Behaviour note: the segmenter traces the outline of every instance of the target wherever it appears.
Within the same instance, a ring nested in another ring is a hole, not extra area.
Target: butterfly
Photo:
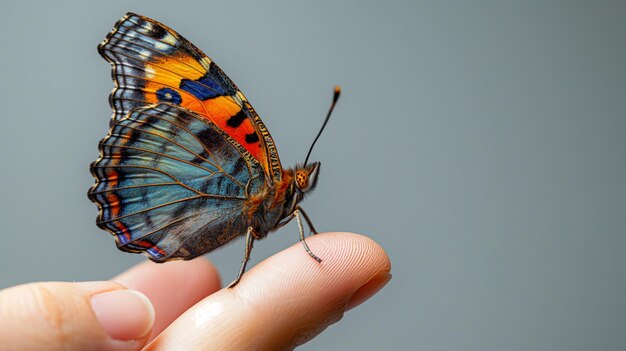
[[[313,259],[322,262],[308,247],[305,240],[302,218],[306,221],[311,232],[316,233],[310,219],[298,204],[316,187],[320,162],[307,163],[311,151],[325,126],[339,96],[340,89],[336,86],[332,103],[323,125],[311,147],[303,165],[288,169],[282,168],[275,144],[266,127],[244,95],[214,62],[191,43],[172,29],[152,19],[129,12],[121,19],[98,47],[99,54],[112,65],[112,76],[115,86],[109,98],[113,113],[108,134],[99,144],[100,157],[89,166],[96,183],[89,189],[88,196],[99,208],[97,225],[113,235],[120,250],[133,253],[142,253],[155,262],[192,259],[215,249],[237,237],[245,235],[245,251],[239,274],[230,287],[238,283],[246,269],[254,241],[265,237],[270,233],[296,218],[302,245]]]

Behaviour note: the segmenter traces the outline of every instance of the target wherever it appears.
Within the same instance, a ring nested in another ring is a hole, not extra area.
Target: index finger
[[[289,349],[310,339],[341,318],[345,309],[361,302],[381,288],[390,278],[390,261],[383,249],[372,240],[364,236],[350,233],[327,233],[313,236],[307,239],[309,246],[323,261],[318,263],[307,255],[299,243],[265,260],[244,275],[240,283],[232,289],[224,289],[204,299],[180,317],[148,346],[146,350],[197,349],[241,350],[255,349],[264,350]]]

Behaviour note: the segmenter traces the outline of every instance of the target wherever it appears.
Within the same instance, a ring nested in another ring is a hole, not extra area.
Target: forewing
[[[173,259],[190,259],[210,251],[246,232],[247,225],[242,215],[247,194],[256,192],[265,182],[263,170],[256,160],[242,147],[212,122],[188,110],[172,104],[162,103],[132,110],[127,117],[116,122],[105,139],[100,142],[100,158],[92,164],[91,171],[97,182],[89,191],[89,198],[99,206],[98,226],[113,234],[120,250],[145,253],[153,261],[161,262]]]
[[[270,178],[280,179],[282,170],[273,140],[259,117],[245,97],[217,65],[192,44],[169,27],[149,18],[129,13],[117,23],[105,40],[98,48],[100,53],[113,67],[112,76],[116,86],[110,96],[110,102],[114,112],[112,123],[124,117],[135,108],[160,102],[166,102],[184,107],[211,121],[229,135],[257,159]]]

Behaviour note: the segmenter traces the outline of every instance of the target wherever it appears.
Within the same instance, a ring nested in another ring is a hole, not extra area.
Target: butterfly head
[[[306,156],[303,166],[296,167],[294,174],[294,183],[297,195],[296,199],[300,202],[306,193],[314,189],[317,184],[317,178],[320,166],[320,162],[315,162],[308,165],[308,160],[315,144],[326,126],[342,90],[336,85],[334,89],[333,99],[330,107],[322,126],[310,147]]]
[[[301,199],[304,195],[304,194],[312,190],[316,187],[317,183],[317,177],[319,173],[320,162],[315,162],[303,167],[297,167],[295,171],[294,178],[294,182],[296,190]]]

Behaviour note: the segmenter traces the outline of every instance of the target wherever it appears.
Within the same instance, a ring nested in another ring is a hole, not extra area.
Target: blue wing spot
[[[162,259],[165,256],[162,251],[155,246],[152,247],[147,249],[146,252],[152,257],[158,260]]]
[[[199,99],[203,101],[219,96],[227,95],[228,92],[216,81],[209,76],[206,75],[197,80],[182,79],[179,86],[182,90],[186,91],[192,94]]]
[[[179,93],[174,90],[170,88],[161,88],[156,92],[157,98],[159,101],[172,103],[178,105],[182,102],[182,99]]]

